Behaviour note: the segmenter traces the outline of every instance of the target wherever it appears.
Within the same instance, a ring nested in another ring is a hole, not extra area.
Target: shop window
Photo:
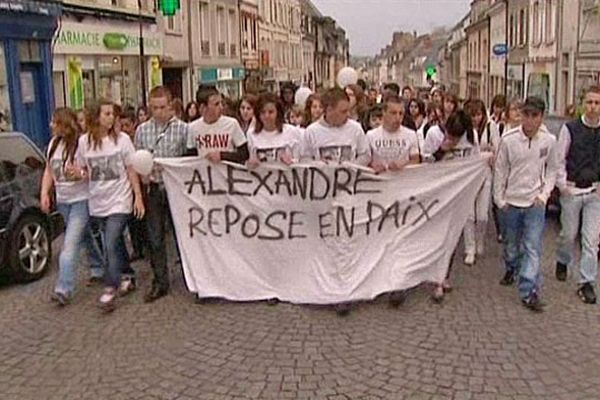
[[[66,99],[65,80],[65,76],[64,72],[58,71],[54,71],[52,74],[54,94],[55,106],[58,107],[62,107],[66,106]]]
[[[201,47],[201,54],[204,56],[210,56],[210,23],[209,6],[207,2],[201,1],[199,4],[199,17],[198,30],[200,39]]]
[[[180,34],[182,31],[182,13],[178,11],[175,15],[167,17],[166,19],[167,23],[167,32],[169,33],[173,33]]]
[[[8,131],[12,130],[11,119],[10,100],[9,93],[6,64],[3,45],[0,41],[0,132],[4,131]]]
[[[551,43],[554,41],[555,31],[555,26],[554,28],[555,21],[554,16],[555,12],[554,1],[552,0],[546,0],[545,5],[546,3],[545,10],[545,37],[546,43]]]
[[[84,96],[84,104],[89,104],[95,100],[96,96],[96,89],[95,74],[93,70],[82,70],[82,77]]]
[[[549,103],[550,83],[550,78],[548,74],[544,73],[532,73],[528,75],[527,96],[529,97],[534,96],[543,99],[546,105],[550,104]]]

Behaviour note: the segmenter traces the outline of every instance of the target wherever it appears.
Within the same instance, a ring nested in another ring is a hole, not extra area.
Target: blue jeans
[[[90,221],[86,230],[84,240],[90,266],[90,276],[96,278],[103,278],[104,274],[105,264],[102,246],[102,242],[100,232],[98,232],[98,228]]]
[[[89,214],[88,209],[88,202],[86,200],[68,204],[64,203],[57,204],[57,210],[62,216],[64,220],[66,228],[64,238],[64,245],[59,257],[59,268],[58,279],[54,290],[71,297],[75,289],[75,266],[77,265],[85,234],[88,229]]]
[[[542,243],[545,224],[545,206],[536,206],[525,208],[514,207],[509,205],[506,209],[502,210],[502,218],[504,235],[504,253],[505,269],[519,274],[519,282],[518,286],[520,297],[524,299],[534,292],[539,292],[542,282],[540,264],[542,248]]]
[[[590,193],[581,195],[561,195],[560,199],[561,205],[561,230],[558,241],[557,254],[557,262],[567,265],[571,264],[575,258],[574,251],[575,243],[578,233],[581,233],[581,256],[579,272],[580,273],[579,284],[594,282],[597,276],[598,264],[598,248],[600,240],[600,195],[597,193]]]
[[[121,273],[129,270],[133,271],[130,266],[128,255],[123,237],[124,231],[131,214],[113,214],[106,217],[93,217],[94,222],[98,225],[99,231],[101,235],[103,247],[103,252],[106,258],[106,264],[105,285],[108,287],[118,288],[120,283]]]

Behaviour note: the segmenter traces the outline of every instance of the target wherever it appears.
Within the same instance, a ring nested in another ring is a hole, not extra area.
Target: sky
[[[415,30],[420,34],[430,32],[433,28],[445,26],[452,27],[467,13],[471,0],[311,0],[319,9],[323,15],[331,16],[345,29],[350,41],[350,50],[352,55],[359,56],[369,56],[377,54],[381,49],[391,42],[393,32],[401,30],[411,32]]]

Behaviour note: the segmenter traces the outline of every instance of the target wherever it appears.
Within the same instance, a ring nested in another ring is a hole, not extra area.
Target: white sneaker
[[[122,280],[119,287],[119,294],[120,296],[124,296],[130,293],[136,289],[135,279],[131,277],[127,277],[123,279]]]
[[[465,255],[464,262],[465,265],[471,266],[475,264],[475,254],[469,253]]]

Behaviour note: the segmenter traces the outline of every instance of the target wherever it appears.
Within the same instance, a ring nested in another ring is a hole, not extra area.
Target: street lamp
[[[139,60],[141,77],[142,85],[142,104],[145,108],[147,104],[146,100],[147,94],[146,86],[147,82],[145,59],[144,48],[143,32],[142,9],[142,0],[137,0],[138,10],[139,34],[139,41],[138,39],[139,47]]]

